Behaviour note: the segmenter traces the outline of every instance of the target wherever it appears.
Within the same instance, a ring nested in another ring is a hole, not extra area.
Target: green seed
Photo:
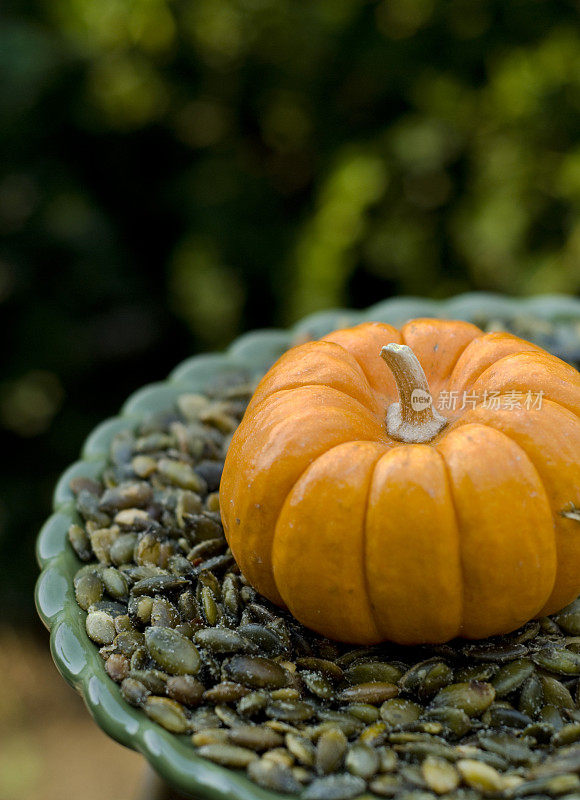
[[[471,787],[484,793],[493,792],[500,790],[502,786],[502,779],[500,773],[495,769],[489,765],[474,759],[460,759],[456,762],[456,766],[464,781]]]
[[[228,731],[228,741],[233,744],[258,751],[269,750],[280,746],[284,743],[284,739],[282,735],[270,729],[263,726],[247,725],[238,725]]]
[[[360,684],[375,681],[391,683],[397,683],[401,677],[402,673],[399,668],[388,663],[371,661],[369,662],[362,662],[351,666],[345,671],[344,676],[350,684]]]
[[[96,571],[86,572],[75,577],[74,584],[75,596],[78,604],[85,612],[92,605],[102,599],[104,588],[103,582]]]
[[[566,633],[573,636],[580,636],[580,600],[577,599],[563,609],[552,618],[560,627]]]
[[[183,708],[179,703],[174,700],[167,698],[154,696],[150,696],[145,701],[143,708],[148,717],[172,733],[181,734],[186,732],[188,728],[188,721]]]
[[[199,755],[221,765],[236,769],[245,768],[252,762],[258,758],[255,751],[247,748],[229,744],[209,744],[201,747],[196,751]]]
[[[249,763],[248,768],[248,776],[256,783],[263,788],[274,792],[278,792],[284,794],[298,794],[302,789],[302,785],[296,778],[292,770],[282,764],[274,762],[269,759],[262,758]]]
[[[234,657],[224,665],[223,670],[227,678],[231,680],[252,688],[281,688],[288,685],[290,681],[289,674],[275,662],[269,659],[258,656],[241,655]]]
[[[204,692],[204,687],[202,683],[190,675],[175,675],[168,678],[166,682],[166,692],[167,696],[186,706],[193,707],[199,705],[202,699]]]
[[[229,653],[244,652],[249,650],[256,649],[248,640],[235,631],[222,628],[205,628],[197,631],[194,637],[195,642],[201,647],[205,647],[214,652],[219,653]]]
[[[433,720],[441,723],[455,738],[459,738],[466,734],[471,728],[471,722],[469,717],[463,709],[442,706],[440,707],[426,710],[424,717],[429,720]]]
[[[153,627],[147,629],[145,633],[147,647],[151,655],[163,669],[172,675],[195,674],[199,671],[201,664],[199,652],[192,642],[182,635],[170,628],[162,627]]]
[[[291,733],[287,733],[285,737],[285,745],[288,750],[300,764],[306,767],[314,767],[316,755],[316,750],[311,741],[304,737]]]
[[[319,775],[326,775],[336,771],[341,767],[347,747],[347,739],[344,733],[338,728],[323,731],[318,739],[316,747],[315,766]]]
[[[100,645],[109,645],[114,641],[116,634],[114,619],[110,615],[103,611],[92,611],[87,615],[86,622],[86,630],[88,635],[91,640]]]
[[[569,690],[559,681],[551,676],[541,675],[540,678],[545,702],[554,706],[559,709],[564,708],[573,709],[575,705]]]
[[[122,681],[121,688],[121,693],[123,697],[130,705],[138,707],[143,705],[150,692],[144,685],[144,684],[132,677],[127,677]]]
[[[460,782],[460,777],[454,766],[445,759],[429,756],[423,761],[421,769],[423,778],[428,788],[440,795],[442,795],[455,790]]]
[[[518,689],[534,672],[534,664],[528,659],[516,659],[516,660],[503,666],[491,681],[496,693],[496,697],[503,697]]]
[[[580,740],[580,722],[575,722],[564,726],[557,732],[556,732],[552,740],[552,744],[558,747],[571,744]]]
[[[360,777],[348,774],[334,775],[313,780],[311,784],[303,791],[301,796],[303,800],[351,800],[361,794],[364,790],[366,786],[365,781]]]
[[[102,571],[102,581],[107,592],[110,596],[117,600],[123,600],[127,598],[129,589],[128,581],[125,575],[117,569],[113,567],[109,567]]]
[[[77,556],[83,561],[89,561],[93,555],[90,538],[85,529],[77,524],[70,525],[68,532],[68,538]]]
[[[491,684],[485,682],[473,681],[463,683],[453,684],[441,689],[432,701],[432,708],[444,706],[449,706],[463,710],[469,716],[479,716],[490,706],[494,699],[495,695],[495,690]]]
[[[379,704],[397,695],[399,691],[398,687],[391,683],[372,681],[371,682],[361,683],[345,689],[338,694],[338,699],[343,702],[360,702],[372,704]]]
[[[544,649],[533,655],[532,658],[537,665],[550,672],[561,675],[580,675],[580,654],[572,652],[563,648],[558,648],[557,647]]]
[[[369,745],[361,743],[357,743],[348,748],[345,760],[345,767],[351,774],[356,775],[366,780],[370,779],[378,770],[380,765],[380,760],[377,751]]]
[[[396,726],[409,724],[414,722],[418,719],[422,712],[422,708],[418,705],[408,700],[400,698],[393,698],[383,703],[380,709],[380,716],[386,723],[394,727]]]

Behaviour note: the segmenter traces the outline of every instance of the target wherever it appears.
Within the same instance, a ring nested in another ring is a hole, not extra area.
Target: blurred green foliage
[[[0,583],[9,603],[26,609],[32,580],[31,545],[57,473],[74,458],[85,434],[140,384],[161,378],[190,351],[223,345],[244,328],[287,324],[311,310],[342,304],[362,306],[397,292],[441,297],[471,288],[517,293],[580,291],[580,33],[578,3],[561,0],[44,0],[5,0],[0,35],[0,322],[3,334],[0,415],[3,442]]]

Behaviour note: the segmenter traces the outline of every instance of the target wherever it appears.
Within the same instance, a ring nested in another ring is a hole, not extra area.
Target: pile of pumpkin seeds
[[[183,395],[174,410],[148,419],[136,432],[118,434],[110,447],[110,461],[100,481],[77,477],[71,484],[82,524],[71,526],[69,539],[83,565],[73,580],[78,605],[87,612],[85,629],[101,653],[108,676],[119,684],[123,698],[167,730],[188,739],[198,755],[229,768],[242,770],[261,787],[308,800],[348,800],[362,795],[415,800],[432,800],[440,795],[452,798],[580,798],[580,599],[553,617],[534,621],[510,635],[477,642],[456,641],[445,645],[408,648],[389,644],[365,648],[336,643],[311,632],[257,593],[240,573],[225,540],[220,519],[218,489],[225,453],[254,387],[241,377],[204,395]]]

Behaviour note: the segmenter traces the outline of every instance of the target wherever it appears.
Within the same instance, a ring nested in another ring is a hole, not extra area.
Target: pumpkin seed
[[[401,677],[401,670],[397,667],[388,663],[373,661],[355,663],[344,672],[344,676],[350,684],[361,684],[371,682],[375,682],[397,683]]]
[[[347,746],[347,738],[341,729],[339,728],[325,730],[319,737],[316,745],[315,766],[318,774],[323,775],[338,771],[342,764]]]
[[[81,574],[77,573],[74,580],[74,584],[75,596],[78,604],[83,610],[87,611],[91,605],[101,600],[104,592],[104,585],[99,575],[96,571],[86,571]]]
[[[179,703],[174,700],[168,698],[153,696],[146,697],[143,707],[148,717],[172,733],[181,734],[186,732],[188,727],[188,721],[183,708]]]
[[[88,635],[91,640],[100,645],[106,645],[110,644],[114,641],[116,634],[115,624],[112,616],[106,612],[95,610],[88,613],[86,620],[86,630]]]
[[[195,674],[199,671],[201,661],[199,653],[193,643],[184,636],[170,628],[164,627],[151,627],[146,630],[145,637],[148,650],[157,663],[169,673],[174,675]]]
[[[377,751],[372,747],[366,744],[360,743],[356,743],[348,749],[345,760],[345,766],[347,771],[366,780],[370,779],[378,770],[380,765],[380,760]]]
[[[421,716],[422,708],[415,703],[401,698],[393,698],[383,703],[380,709],[380,717],[387,723],[392,726],[405,725],[416,721]]]
[[[371,681],[355,685],[342,690],[338,695],[338,699],[343,702],[360,702],[372,704],[378,704],[396,696],[399,692],[398,687],[391,683],[376,681]]]
[[[443,687],[449,685],[453,679],[453,672],[449,666],[441,661],[432,659],[415,665],[402,676],[399,681],[400,688],[404,691],[417,694],[423,700],[433,695]]]
[[[268,703],[269,699],[267,693],[262,691],[254,691],[241,698],[237,705],[237,710],[240,715],[250,717],[254,716],[264,710]]]
[[[224,666],[223,670],[226,677],[231,680],[253,688],[279,688],[289,685],[289,674],[274,661],[260,656],[246,655],[232,657]]]
[[[295,777],[291,769],[281,764],[263,758],[249,763],[248,768],[248,776],[261,787],[271,791],[279,792],[283,794],[298,794],[302,789],[302,785]]]
[[[266,715],[272,718],[289,722],[302,722],[311,719],[317,711],[312,704],[307,702],[292,702],[280,700],[269,703],[265,710]]]
[[[304,737],[291,733],[287,733],[285,739],[285,745],[288,750],[300,764],[306,767],[314,767],[316,755],[316,750],[311,741]]]
[[[512,763],[517,765],[528,764],[534,762],[534,755],[528,746],[520,739],[507,733],[498,732],[492,733],[486,733],[480,732],[478,738],[480,745],[489,751],[505,757]]]
[[[279,747],[284,743],[284,739],[282,735],[274,731],[263,726],[245,725],[238,725],[228,731],[228,741],[233,744],[251,749],[257,751],[268,750]]]
[[[355,717],[364,723],[370,723],[375,722],[379,719],[380,713],[376,706],[362,703],[352,703],[345,707],[345,712]]]
[[[553,744],[558,747],[576,742],[580,740],[580,722],[575,722],[563,726],[560,730],[555,733],[552,740]]]
[[[472,726],[471,720],[464,710],[458,708],[446,706],[442,706],[426,710],[424,716],[427,719],[435,720],[441,723],[455,738],[459,738],[469,732]]]
[[[191,707],[199,705],[204,694],[204,688],[203,684],[190,675],[173,675],[168,678],[166,682],[166,692],[167,696],[187,706]]]
[[[460,777],[455,767],[446,760],[438,757],[429,756],[423,761],[422,768],[422,776],[428,788],[440,795],[454,791],[457,787],[460,781]]]
[[[217,743],[204,745],[198,748],[197,754],[223,766],[240,769],[247,767],[250,763],[258,758],[254,750],[244,747],[228,744]]]
[[[348,774],[335,775],[314,779],[310,785],[303,791],[301,797],[305,800],[351,800],[359,795],[364,791],[366,784],[364,780],[360,777]]]
[[[546,675],[540,675],[540,680],[542,685],[543,693],[545,702],[551,704],[560,709],[564,708],[571,709],[575,707],[574,701],[569,691],[561,682],[550,676]]]
[[[143,705],[150,693],[150,692],[143,683],[132,677],[125,677],[121,684],[121,693],[123,697],[130,705],[138,707]]]
[[[557,776],[526,781],[513,790],[513,796],[525,796],[545,793],[552,796],[557,795],[562,795],[569,792],[577,792],[580,787],[580,778],[575,774],[563,774]]]
[[[402,781],[398,776],[386,774],[373,779],[369,785],[370,790],[375,794],[384,797],[391,797],[400,796],[402,785]]]
[[[444,706],[449,706],[463,710],[469,717],[479,716],[490,706],[495,697],[495,689],[490,683],[477,681],[471,681],[462,683],[452,684],[441,689],[433,699],[431,704],[433,708]]]
[[[534,664],[528,659],[517,659],[503,666],[491,681],[496,693],[496,697],[503,697],[518,689],[534,672]]]
[[[500,773],[495,769],[489,765],[473,759],[459,759],[456,763],[456,767],[464,781],[471,787],[480,790],[485,793],[499,791],[502,786],[502,779]]]
[[[133,596],[154,594],[185,587],[189,585],[189,581],[182,576],[168,575],[156,575],[139,580],[131,587],[131,593]]]
[[[550,672],[561,675],[580,675],[580,654],[572,652],[564,648],[558,648],[557,647],[544,649],[532,655],[533,661],[542,668]]]
[[[210,744],[222,744],[228,742],[228,730],[221,728],[216,728],[214,729],[208,728],[192,734],[191,739],[192,742],[195,747],[199,747]]]
[[[236,631],[215,627],[217,628],[207,628],[198,630],[194,637],[195,642],[201,646],[218,653],[231,653],[252,651],[257,649],[255,646]]]

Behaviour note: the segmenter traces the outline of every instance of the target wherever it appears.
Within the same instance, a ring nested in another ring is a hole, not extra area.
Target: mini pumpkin
[[[478,638],[512,631],[531,618],[555,612],[577,597],[580,585],[580,374],[572,367],[533,344],[504,332],[485,333],[468,322],[423,318],[408,322],[399,330],[382,323],[365,323],[289,349],[263,377],[230,444],[220,488],[221,513],[228,542],[242,571],[254,587],[273,602],[286,607],[303,624],[332,639],[367,644],[388,640],[404,644],[445,642],[455,637]]]

